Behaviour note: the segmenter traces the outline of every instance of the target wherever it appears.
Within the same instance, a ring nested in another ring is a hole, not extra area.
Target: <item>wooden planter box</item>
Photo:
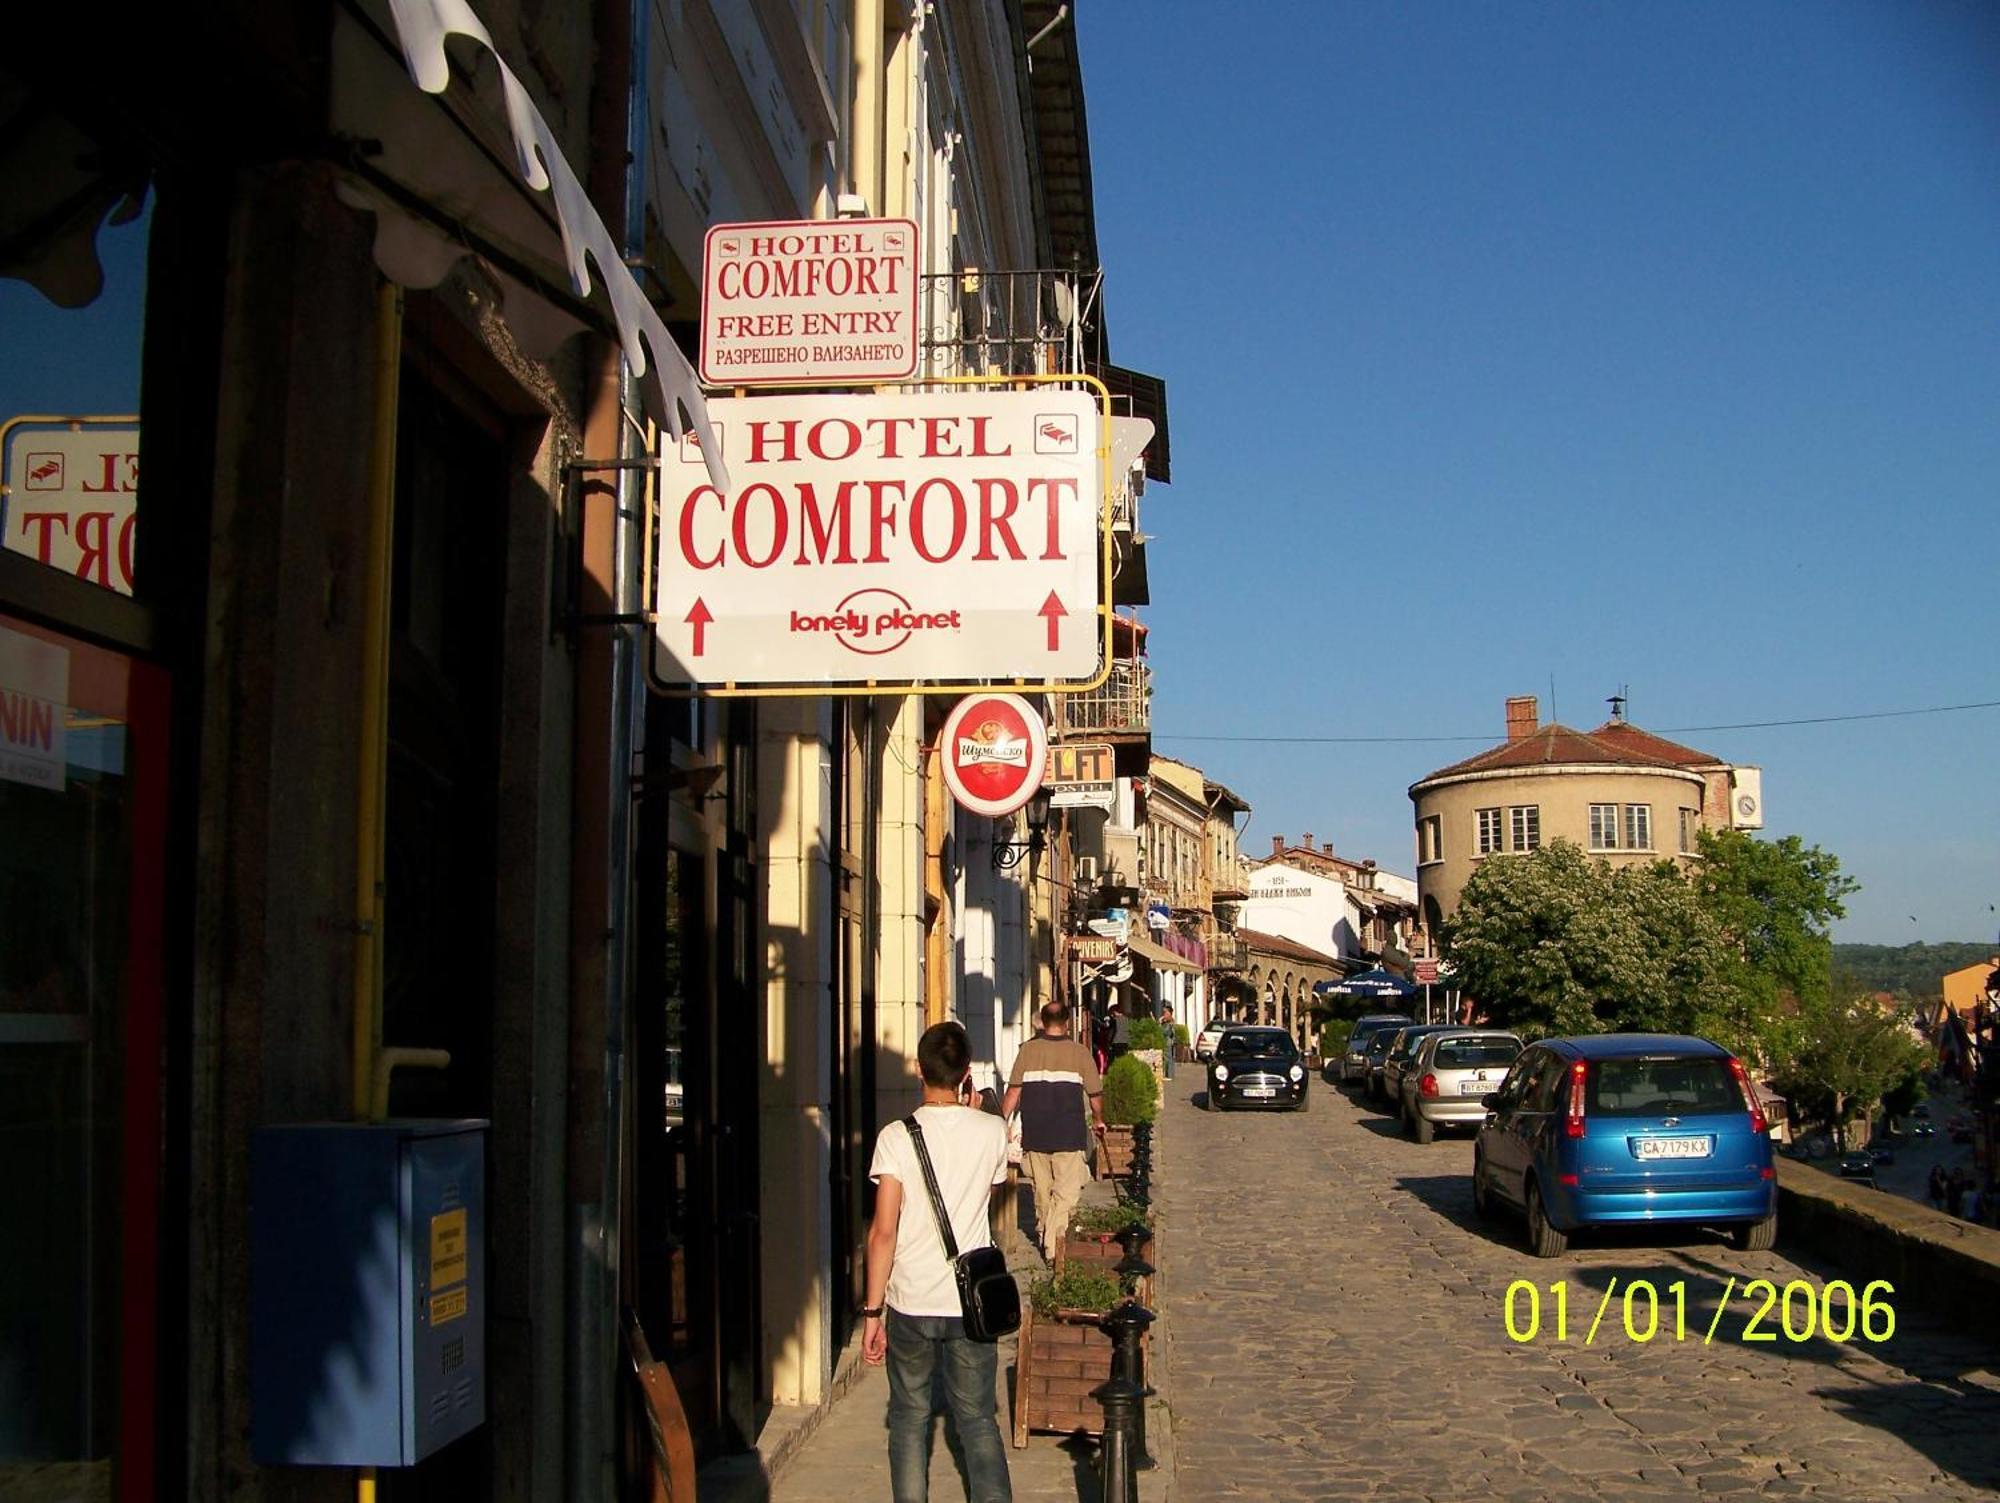
[[[1102,1434],[1102,1407],[1090,1393],[1110,1378],[1112,1350],[1110,1339],[1098,1326],[1098,1315],[1062,1312],[1042,1317],[1027,1307],[1018,1336],[1015,1376],[1013,1445],[1025,1448],[1031,1431],[1095,1435]]]
[[[1099,1176],[1105,1178],[1122,1178],[1131,1174],[1133,1158],[1133,1130],[1131,1126],[1108,1125],[1100,1140],[1098,1167]]]
[[[1124,1255],[1123,1246],[1106,1234],[1085,1234],[1071,1231],[1064,1242],[1061,1256],[1065,1263],[1111,1272]],[[1153,1278],[1149,1276],[1139,1282],[1134,1294],[1141,1306],[1155,1310]],[[1157,1269],[1158,1265],[1156,1236],[1151,1234],[1140,1245],[1140,1255]]]

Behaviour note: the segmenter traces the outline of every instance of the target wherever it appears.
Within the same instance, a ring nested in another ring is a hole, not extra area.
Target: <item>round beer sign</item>
[[[996,817],[1007,815],[1025,805],[1042,784],[1047,756],[1046,727],[1040,715],[1022,696],[987,692],[966,697],[952,710],[942,731],[940,748],[945,781],[957,802],[973,812]]]

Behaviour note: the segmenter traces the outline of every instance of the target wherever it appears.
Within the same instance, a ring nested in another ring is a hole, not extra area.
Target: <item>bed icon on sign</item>
[[[1034,451],[1038,454],[1074,454],[1078,452],[1078,433],[1075,418],[1067,414],[1042,414],[1034,419]]]

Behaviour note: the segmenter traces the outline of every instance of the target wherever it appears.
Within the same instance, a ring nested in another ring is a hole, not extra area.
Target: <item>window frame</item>
[[[1588,806],[1589,851],[1614,851],[1618,849],[1619,819],[1620,806],[1616,803],[1593,803]],[[1608,820],[1608,831],[1603,823]]]
[[[1531,853],[1540,848],[1539,805],[1507,806],[1506,832],[1508,837],[1508,849],[1515,853]]]
[[[1623,833],[1626,840],[1626,849],[1649,852],[1655,850],[1651,815],[1652,805],[1632,803],[1624,805],[1623,811],[1624,819]],[[1643,824],[1643,831],[1638,827]]]
[[[1475,809],[1475,830],[1474,853],[1479,856],[1503,853],[1506,848],[1507,821],[1503,816],[1502,805]]]

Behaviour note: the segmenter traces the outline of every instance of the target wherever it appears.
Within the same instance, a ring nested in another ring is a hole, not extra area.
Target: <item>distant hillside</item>
[[[1899,947],[1882,945],[1837,943],[1832,946],[1832,963],[1835,973],[1852,978],[1866,991],[1887,991],[1919,999],[1938,996],[1941,976],[1966,966],[1983,963],[1997,953],[1995,944],[1978,942],[1947,942],[1943,943],[1915,943]]]

